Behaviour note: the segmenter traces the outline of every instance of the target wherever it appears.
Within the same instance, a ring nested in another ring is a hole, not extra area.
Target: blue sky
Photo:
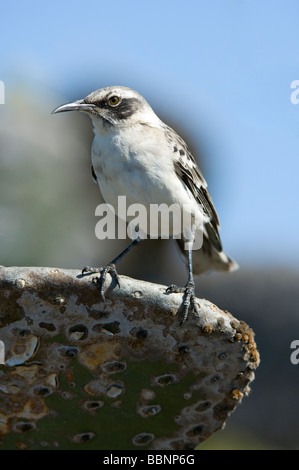
[[[16,85],[35,91],[38,98],[48,91],[59,96],[66,101],[82,97],[95,89],[115,84],[133,87],[146,97],[157,112],[190,137],[194,151],[200,146],[205,151],[204,172],[221,220],[221,235],[228,252],[239,261],[257,265],[281,264],[297,267],[299,259],[298,177],[299,169],[299,106],[291,103],[291,82],[299,78],[299,2],[294,0],[279,1],[275,0],[196,0],[106,1],[12,1],[1,5],[0,56],[0,80],[4,81],[6,89],[6,106]]]

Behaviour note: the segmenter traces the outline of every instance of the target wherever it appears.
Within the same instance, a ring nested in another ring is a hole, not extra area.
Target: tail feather
[[[192,256],[193,262],[193,271],[194,275],[198,275],[208,271],[217,270],[215,271],[230,272],[234,271],[239,268],[238,264],[234,261],[222,250],[222,246],[219,238],[214,238],[210,237],[208,231],[204,231],[203,236],[203,240],[202,247],[198,250],[193,250]],[[177,242],[180,249],[186,260],[187,260],[187,253],[184,247],[184,239],[176,239]]]

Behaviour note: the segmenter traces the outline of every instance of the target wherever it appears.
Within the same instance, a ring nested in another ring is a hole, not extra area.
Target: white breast
[[[127,217],[127,214],[118,214],[118,196],[126,196],[127,206],[138,203],[146,207],[148,217],[150,213],[150,204],[170,204],[189,205],[199,222],[203,219],[202,211],[194,199],[186,189],[175,173],[171,151],[160,129],[149,129],[140,125],[130,129],[118,130],[95,135],[92,147],[92,162],[101,192],[105,202],[112,205],[119,217],[129,221],[133,217]]]

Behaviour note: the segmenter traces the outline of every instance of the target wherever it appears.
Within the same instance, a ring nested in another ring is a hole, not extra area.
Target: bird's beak
[[[95,106],[95,105],[88,103],[86,103],[84,99],[73,102],[65,104],[56,108],[52,111],[52,114],[69,111],[73,111],[76,110],[84,112],[91,112]]]

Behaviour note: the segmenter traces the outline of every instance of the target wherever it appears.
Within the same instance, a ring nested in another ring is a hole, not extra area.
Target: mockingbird
[[[223,251],[218,229],[219,225],[218,217],[207,188],[207,184],[185,142],[174,130],[161,121],[144,98],[134,90],[119,86],[113,86],[94,91],[85,98],[56,108],[53,113],[77,110],[85,113],[91,118],[95,135],[92,147],[92,174],[99,186],[104,200],[113,206],[117,212],[118,196],[126,196],[129,204],[140,203],[148,208],[152,204],[177,204],[181,207],[188,207],[191,214],[191,227],[184,227],[181,239],[176,239],[187,260],[188,270],[188,281],[183,289],[173,285],[168,287],[167,292],[183,292],[182,309],[182,322],[186,320],[189,310],[198,311],[195,296],[194,274],[199,274],[209,270],[231,271],[237,268],[237,264],[230,259]],[[140,241],[140,237],[136,236],[125,250],[104,268],[85,267],[81,273],[92,272],[99,273],[100,292],[104,301],[104,282],[108,271],[119,286],[119,280],[115,265],[130,249]],[[202,234],[202,249],[192,250],[197,230]],[[124,214],[116,214],[122,218]]]

